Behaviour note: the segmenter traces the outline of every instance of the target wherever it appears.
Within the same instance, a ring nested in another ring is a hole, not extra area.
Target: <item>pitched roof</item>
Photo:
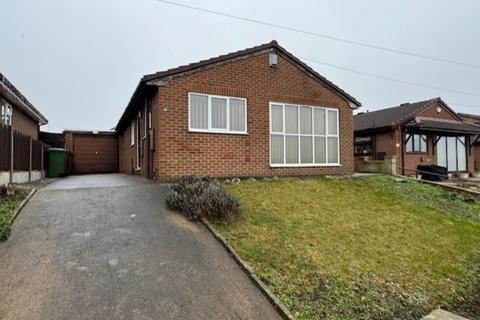
[[[454,133],[461,133],[480,134],[480,126],[463,122],[450,121],[446,121],[441,119],[423,118],[419,117],[412,120],[405,124],[405,127],[409,128],[413,128],[425,130],[438,131]]]
[[[20,109],[33,119],[35,119],[38,123],[42,125],[48,123],[48,121],[27,99],[4,75],[0,73],[0,92],[4,95],[9,99],[11,103],[15,104],[16,107]]]
[[[398,106],[375,111],[358,114],[354,116],[354,130],[359,131],[392,127],[400,124],[414,117],[420,112],[426,109],[436,103],[443,101],[439,98],[435,98],[427,100],[413,103],[405,103]]]
[[[179,76],[184,73],[188,72],[192,72],[198,69],[206,67],[256,53],[261,51],[274,49],[295,63],[306,72],[323,84],[354,105],[354,108],[361,106],[361,103],[342,89],[321,75],[299,59],[278,44],[276,40],[271,41],[271,42],[252,47],[205,60],[150,74],[144,75],[141,79],[131,99],[117,125],[116,128],[119,129],[128,117],[135,101],[144,87],[154,81],[174,76]]]
[[[318,73],[306,64],[285,49],[279,45],[277,41],[273,40],[270,42],[249,48],[226,54],[220,56],[181,66],[152,74],[146,75],[141,79],[144,81],[149,81],[177,74],[185,72],[233,59],[268,49],[276,49],[299,65],[321,82],[347,100],[353,102],[358,107],[362,104],[342,89]]]
[[[480,121],[480,115],[464,113],[459,113],[457,114],[463,118],[465,117],[466,118],[474,119]]]

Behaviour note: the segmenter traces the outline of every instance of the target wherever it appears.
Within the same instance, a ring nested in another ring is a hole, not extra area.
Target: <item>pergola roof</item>
[[[459,122],[442,120],[426,119],[417,117],[405,124],[405,128],[410,129],[416,129],[425,131],[429,131],[441,133],[460,134],[468,134],[475,135],[480,134],[480,126],[470,124],[463,122]]]

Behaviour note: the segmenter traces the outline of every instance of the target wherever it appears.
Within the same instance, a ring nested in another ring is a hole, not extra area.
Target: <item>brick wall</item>
[[[171,80],[166,85],[159,87],[157,92],[152,98],[153,120],[155,131],[154,175],[158,180],[170,180],[183,175],[207,175],[219,177],[236,176],[266,176],[336,174],[347,174],[353,172],[353,114],[347,103],[335,93],[299,69],[279,54],[277,68],[269,68],[268,63],[268,52],[241,59]],[[269,101],[332,107],[339,109],[340,135],[340,167],[332,167],[270,168],[269,163]],[[188,131],[188,92],[194,92],[242,97],[247,99],[247,135],[216,134],[208,133],[194,133]],[[128,173],[131,169],[132,148],[129,149],[129,127],[120,135],[121,155],[121,170]]]
[[[401,147],[397,148],[396,143],[398,142],[397,139],[397,132],[393,130],[387,132],[377,133],[375,136],[375,152],[379,153],[383,153],[383,152],[387,155],[399,155],[401,151]]]
[[[419,114],[419,116],[436,118],[453,120],[457,120],[452,114],[439,103],[435,104]],[[440,112],[438,112],[437,108],[439,108]]]
[[[148,123],[145,123],[146,118],[148,119],[148,115],[143,104],[139,106],[140,110],[135,114],[138,117],[139,133],[135,132],[135,135],[139,134],[140,150],[140,169],[136,171],[136,146],[131,146],[131,141],[132,119],[127,128],[118,135],[119,143],[119,171],[126,173],[133,173],[142,175],[148,178],[148,164],[150,153],[148,142],[148,130],[147,131],[147,136],[145,136],[145,125],[148,129]],[[152,119],[152,125],[156,124],[155,123],[154,119]]]
[[[480,172],[480,143],[476,143],[473,148],[472,152],[473,156],[473,167],[476,172]]]
[[[404,175],[414,175],[418,165],[424,165],[437,164],[436,157],[436,152],[434,155],[433,148],[433,135],[427,135],[427,153],[410,153],[404,152],[404,161],[403,166],[405,169]],[[401,166],[401,161],[400,164]]]
[[[12,107],[12,124],[13,128],[20,132],[30,136],[34,139],[38,140],[39,127],[37,122],[33,120],[22,111],[13,104],[9,103]],[[5,104],[7,102],[4,98],[0,96],[0,106]],[[1,109],[0,112],[1,114]]]

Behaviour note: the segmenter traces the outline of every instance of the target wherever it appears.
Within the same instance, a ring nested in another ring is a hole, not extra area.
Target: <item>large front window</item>
[[[316,166],[339,165],[339,139],[338,110],[327,108],[297,105],[276,103],[270,103],[270,166],[277,166],[291,167],[298,166]]]
[[[210,95],[205,94],[189,93],[189,131],[223,133],[234,133],[243,134],[247,133],[247,118],[246,99],[242,98]]]

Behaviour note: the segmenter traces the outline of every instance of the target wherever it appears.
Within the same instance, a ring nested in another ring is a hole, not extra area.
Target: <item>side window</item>
[[[6,125],[12,125],[13,112],[12,107],[11,105],[7,104],[6,104],[2,106],[1,121]]]
[[[405,148],[406,152],[411,152],[426,153],[427,151],[427,137],[426,135],[414,134],[407,134],[405,140]]]
[[[354,154],[357,155],[369,155],[373,154],[373,145],[372,136],[356,136],[354,142]]]

